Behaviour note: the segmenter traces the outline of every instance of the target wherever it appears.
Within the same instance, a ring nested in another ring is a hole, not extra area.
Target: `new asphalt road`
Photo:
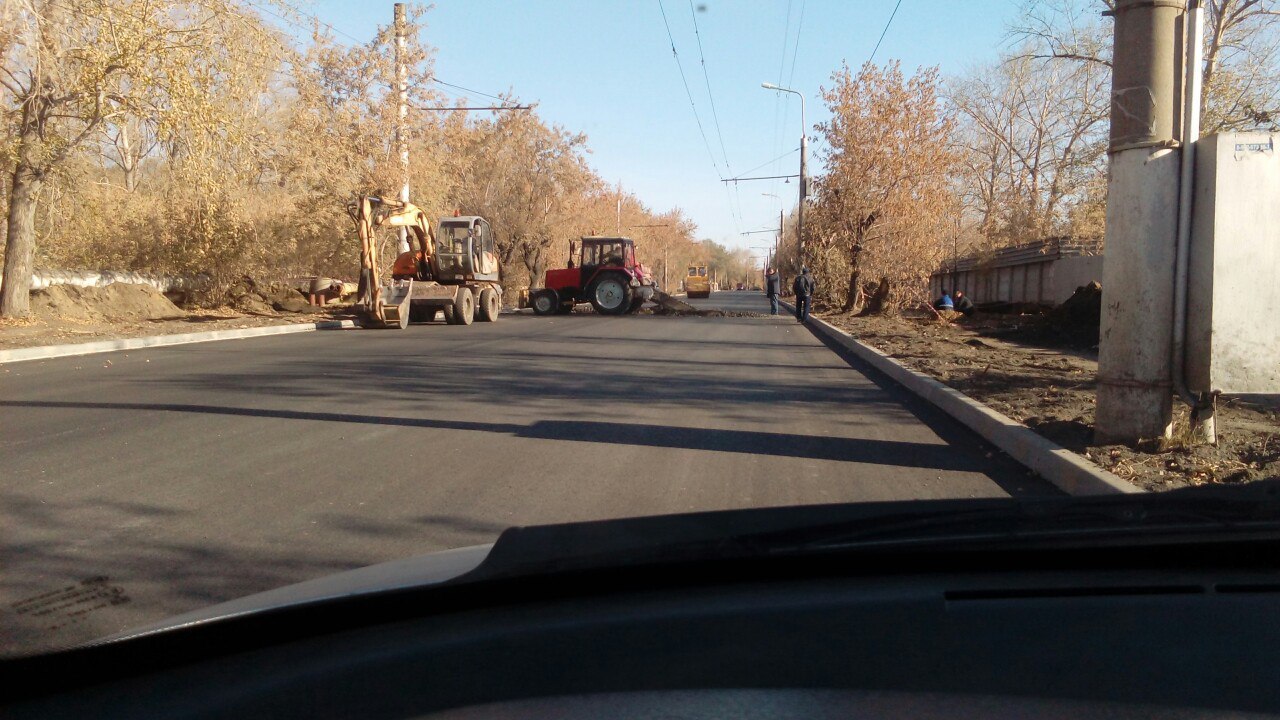
[[[1054,493],[1048,484],[1007,460],[957,424],[884,380],[851,365],[789,317],[574,316],[503,316],[497,324],[413,326],[406,330],[331,331],[21,363],[0,367],[0,632],[5,652],[34,651],[87,640],[261,590],[377,562],[491,541],[507,526],[704,510],[816,503]],[[757,293],[720,293],[699,304],[743,312],[768,311]]]

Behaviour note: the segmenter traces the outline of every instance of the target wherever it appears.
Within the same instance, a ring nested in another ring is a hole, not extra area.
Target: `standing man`
[[[771,309],[771,315],[779,315],[780,277],[775,268],[768,267],[765,277],[765,293],[769,300]]]
[[[800,275],[795,279],[793,286],[796,302],[796,316],[798,322],[805,322],[810,314],[812,296],[816,290],[816,284],[806,265],[802,270]]]

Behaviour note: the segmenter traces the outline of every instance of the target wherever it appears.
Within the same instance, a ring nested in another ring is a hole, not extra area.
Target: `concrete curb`
[[[818,318],[811,316],[807,324],[822,335],[844,347],[897,383],[939,408],[977,433],[1015,459],[1070,495],[1094,495],[1142,493],[1142,489],[1097,466],[1080,456],[1056,444],[1027,427],[927,375],[910,369],[882,352],[859,341],[849,334]],[[780,303],[786,306],[794,313],[794,305]]]
[[[358,327],[353,320],[275,325],[251,328],[129,338],[94,342],[36,347],[0,351],[0,364],[137,349],[266,336],[328,330],[348,329]]]

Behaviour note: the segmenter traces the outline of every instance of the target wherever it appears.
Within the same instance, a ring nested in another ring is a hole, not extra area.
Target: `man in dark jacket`
[[[765,294],[769,299],[771,310],[771,315],[779,315],[779,307],[778,298],[780,294],[780,276],[773,267],[768,267],[765,277]]]
[[[968,297],[964,295],[963,291],[957,290],[954,296],[954,310],[966,316],[971,316],[975,311],[974,303]]]
[[[808,268],[803,266],[801,273],[793,283],[793,290],[796,301],[795,305],[797,321],[804,322],[808,319],[811,304],[812,296],[816,290],[816,284]]]

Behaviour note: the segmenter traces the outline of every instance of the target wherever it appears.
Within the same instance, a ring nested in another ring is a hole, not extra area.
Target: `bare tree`
[[[1205,133],[1225,130],[1276,129],[1280,120],[1280,83],[1280,11],[1275,0],[1206,0],[1202,126]],[[1114,10],[1114,0],[1030,0],[1025,4],[1021,19],[1011,28],[1011,35],[1027,43],[1024,54],[1032,58],[1098,65],[1110,69],[1112,24],[1102,16],[1104,12]]]
[[[1084,189],[1093,177],[1104,171],[1105,151],[1107,78],[1102,66],[1094,63],[1047,63],[1024,52],[994,65],[982,67],[950,84],[949,99],[961,118],[958,138],[964,153],[962,191],[969,209],[978,218],[979,233],[995,245],[1009,244],[1067,230],[1074,204],[1085,200]]]

